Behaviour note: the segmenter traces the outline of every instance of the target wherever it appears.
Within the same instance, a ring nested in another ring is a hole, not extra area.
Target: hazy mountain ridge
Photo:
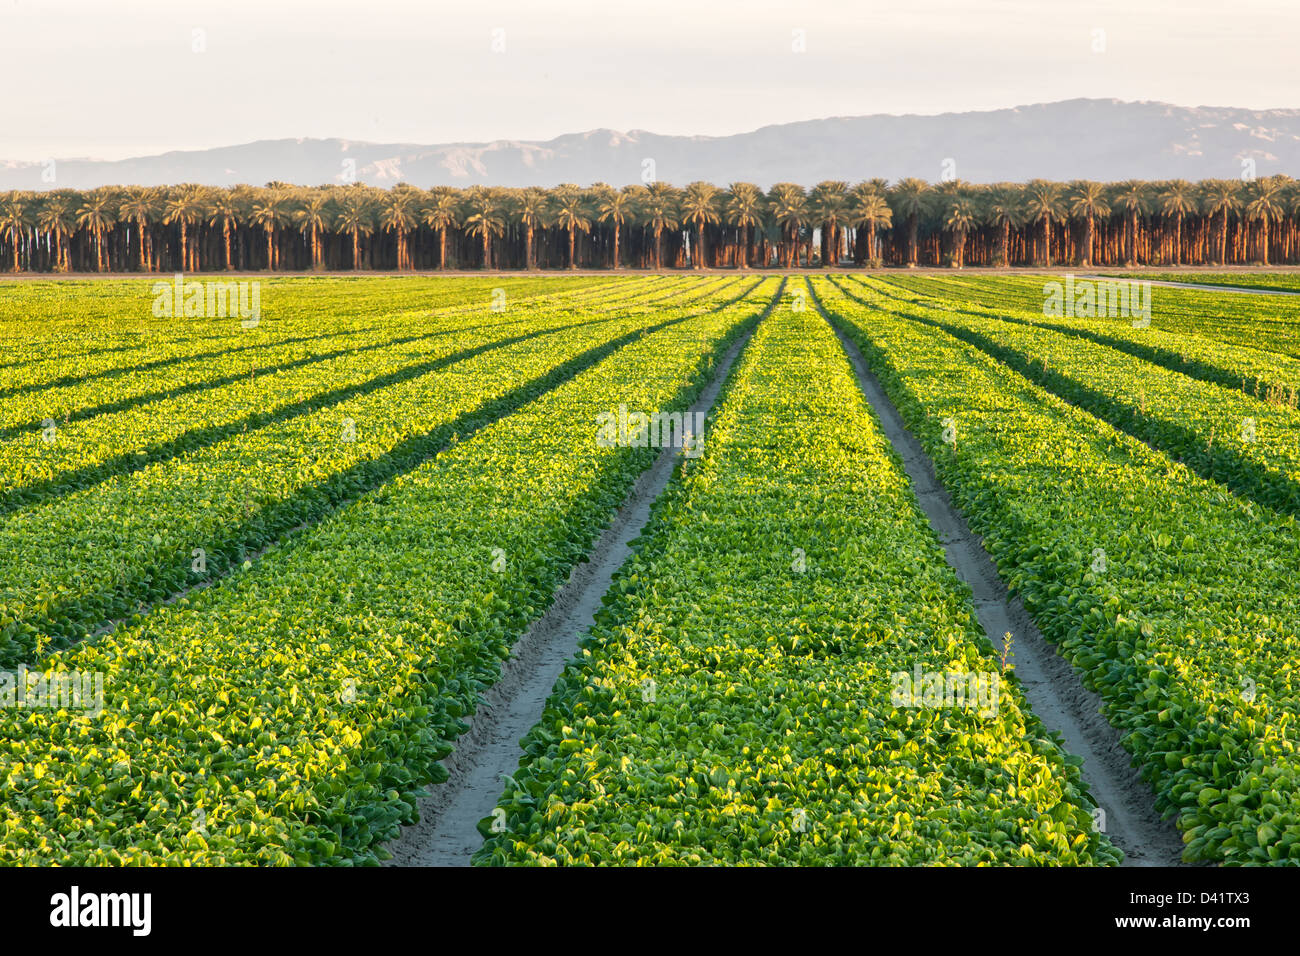
[[[339,139],[284,139],[112,161],[73,159],[57,161],[51,183],[44,163],[0,162],[0,189],[88,188],[106,184],[263,184],[274,179],[307,186],[358,180],[381,187],[404,181],[420,186],[489,184],[505,186],[641,182],[648,160],[657,179],[680,185],[699,179],[721,184],[748,180],[766,187],[785,180],[811,185],[821,180],[918,177],[931,181],[940,179],[950,158],[957,176],[971,182],[1088,179],[1239,178],[1243,160],[1254,159],[1256,175],[1300,174],[1300,109],[1252,110],[1222,107],[1181,107],[1160,103],[1078,99],[999,110],[942,114],[836,117],[767,126],[750,132],[724,136],[684,136],[602,129],[562,135],[548,141],[498,140],[488,143],[380,144]]]

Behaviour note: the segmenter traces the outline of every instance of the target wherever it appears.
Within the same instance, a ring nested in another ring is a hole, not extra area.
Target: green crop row
[[[1237,288],[1287,292],[1300,292],[1300,276],[1290,273],[1248,272],[1220,273],[1193,271],[1177,273],[1145,272],[1134,274],[1137,278],[1153,280],[1204,285],[1221,286],[1231,289]],[[1107,275],[1117,275],[1114,273],[1103,273]]]
[[[360,386],[346,385],[275,412],[254,414],[246,431],[220,430],[217,442],[197,442],[164,459],[0,517],[0,550],[12,557],[0,566],[0,666],[35,659],[46,649],[65,646],[108,619],[130,613],[226,570],[293,527],[313,522],[330,509],[410,467],[451,439],[521,405],[541,390],[602,356],[625,338],[745,295],[706,280],[702,303],[695,306],[699,282],[686,281],[677,296],[683,304],[601,318],[587,316],[565,326],[539,311],[523,329],[499,330],[487,344],[413,364],[401,355],[390,355],[385,366],[369,355]]]
[[[524,758],[493,815],[479,825],[487,840],[475,859],[479,864],[1081,864],[1117,862],[1119,854],[1095,828],[1078,770],[1026,708],[1018,687],[977,624],[970,591],[949,567],[898,460],[861,394],[843,352],[826,322],[810,311],[783,310],[763,322],[736,369],[710,426],[705,458],[686,465],[659,499],[635,554],[619,572],[593,629],[561,677],[538,725],[523,741]],[[975,677],[986,696],[965,701],[895,697],[899,676],[917,673]]]
[[[193,369],[200,375],[206,363],[218,368],[238,354],[255,360],[263,351],[288,345],[389,334],[395,336],[470,315],[494,316],[489,310],[494,287],[506,292],[505,304],[516,307],[538,301],[555,301],[616,295],[630,284],[567,287],[501,284],[490,288],[480,280],[461,286],[448,283],[417,299],[398,293],[389,302],[375,301],[372,312],[358,314],[359,302],[336,313],[328,310],[329,293],[300,283],[275,293],[291,299],[279,309],[282,318],[270,318],[269,299],[262,297],[263,312],[254,326],[246,328],[234,311],[224,318],[177,317],[153,320],[146,330],[117,334],[96,329],[93,323],[75,324],[65,339],[38,338],[27,342],[30,326],[14,326],[17,334],[6,339],[0,371],[0,392],[8,401],[16,394],[38,392],[47,406],[37,418],[57,417],[85,406],[79,387],[98,388],[122,399],[134,390],[156,388],[160,376]],[[133,295],[113,301],[125,317],[149,313],[152,305],[148,283],[122,283]],[[42,315],[48,307],[38,298],[30,306]],[[0,425],[9,425],[27,418],[6,416]]]
[[[111,401],[78,416],[63,410],[58,389],[49,388],[5,399],[23,428],[0,428],[0,510],[13,510],[14,502],[29,502],[95,483],[113,474],[127,473],[249,426],[248,418],[273,418],[284,409],[328,392],[362,385],[379,370],[393,374],[405,365],[413,369],[442,357],[540,329],[539,318],[556,326],[590,317],[607,304],[604,290],[590,295],[527,302],[497,317],[481,304],[443,314],[401,334],[388,331],[331,335],[306,344],[296,339],[289,345],[239,350],[166,370],[151,369],[136,373],[141,391],[153,387],[154,393],[134,396],[115,379]],[[621,296],[624,312],[643,303],[656,288],[634,288]],[[93,396],[107,384],[95,378],[77,387],[85,396]],[[679,280],[673,295],[695,287],[687,280]]]
[[[413,313],[471,298],[488,299],[493,288],[504,288],[511,299],[555,291],[620,284],[626,279],[614,276],[584,277],[578,280],[549,277],[468,276],[452,278],[432,276],[384,277],[257,276],[208,274],[186,274],[184,281],[257,281],[262,291],[262,318],[273,325],[309,329],[333,321],[348,322],[384,314]],[[118,339],[122,342],[164,341],[177,337],[232,334],[227,320],[191,319],[181,321],[152,315],[154,285],[174,282],[174,273],[161,273],[152,276],[118,280],[41,280],[7,283],[0,287],[0,337],[18,342],[35,340],[76,349],[80,342]],[[40,325],[32,326],[32,314],[41,316]]]
[[[935,462],[937,473],[984,542],[1012,590],[1019,593],[1039,626],[1105,701],[1105,713],[1156,792],[1157,810],[1176,815],[1186,843],[1185,859],[1245,863],[1300,862],[1300,775],[1295,718],[1300,702],[1295,670],[1300,656],[1300,596],[1293,585],[1300,572],[1295,520],[1267,513],[1058,398],[946,332],[856,303],[829,281],[816,280],[814,289],[843,328],[859,344],[906,421]]]
[[[1222,293],[1154,286],[1150,288],[1151,328],[1200,337],[1210,343],[1222,342],[1246,348],[1260,349],[1294,357],[1300,356],[1300,301],[1283,296],[1257,296],[1226,291]],[[1064,274],[1006,277],[948,277],[892,276],[883,281],[914,292],[940,293],[956,301],[998,310],[1020,310],[1042,317],[1048,283],[1064,284]],[[1102,324],[1131,327],[1132,317],[1118,316],[1106,318]],[[1116,276],[1117,281],[1141,283],[1143,275]]]
[[[1056,394],[1188,464],[1193,470],[1273,509],[1300,515],[1300,412],[1288,405],[1271,404],[1233,389],[1195,379],[1109,347],[1051,329],[933,307],[903,306],[896,313],[932,324],[968,342]],[[841,284],[853,297],[876,308],[881,301],[863,287]]]
[[[0,809],[0,863],[125,864],[374,863],[381,843],[413,819],[416,791],[446,774],[437,761],[449,753],[482,689],[494,680],[514,638],[539,614],[655,454],[653,448],[601,447],[595,440],[599,414],[622,404],[645,409],[681,408],[697,393],[717,359],[771,299],[778,281],[768,278],[743,300],[721,308],[686,313],[655,332],[630,336],[608,357],[285,542],[245,570],[96,641],[50,656],[46,666],[104,674],[105,710],[100,716],[39,710],[0,710],[0,776],[7,797]],[[513,360],[519,381],[536,380],[564,357],[549,345],[524,351]],[[472,378],[446,380],[426,395],[425,409],[459,404]]]
[[[1108,318],[1070,317],[1046,317],[1039,311],[1003,306],[996,308],[962,302],[961,297],[930,288],[926,293],[907,294],[893,283],[874,279],[864,280],[855,276],[858,285],[897,303],[1009,320],[1052,330],[1108,346],[1195,378],[1241,391],[1274,404],[1295,405],[1300,397],[1300,359],[1254,347],[1238,346],[1197,335],[1175,332],[1152,326],[1133,326],[1133,320],[1118,322]],[[880,301],[880,308],[894,308],[892,303]]]

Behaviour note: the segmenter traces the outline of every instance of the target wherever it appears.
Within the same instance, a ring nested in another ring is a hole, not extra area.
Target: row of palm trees
[[[821,183],[811,189],[780,182],[766,191],[751,183],[733,183],[724,189],[702,181],[679,188],[660,182],[617,188],[606,185],[511,189],[487,187],[422,189],[402,183],[386,191],[361,184],[297,187],[273,181],[264,187],[104,187],[86,191],[10,192],[0,196],[0,261],[16,272],[136,272],[228,270],[386,270],[467,269],[837,267],[850,260],[856,265],[1149,265],[1300,262],[1300,182],[1277,176],[1248,182],[1228,180],[1099,183],[1090,181],[976,185],[957,180],[933,184],[916,179]]]

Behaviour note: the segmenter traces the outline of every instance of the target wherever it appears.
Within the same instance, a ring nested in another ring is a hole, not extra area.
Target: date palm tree
[[[928,203],[930,186],[922,180],[915,178],[905,178],[896,184],[890,194],[891,204],[896,214],[902,216],[907,224],[907,266],[911,268],[917,266],[918,238],[918,230],[920,218],[925,211]]]
[[[225,271],[231,271],[233,267],[232,254],[232,230],[236,228],[241,218],[242,211],[234,193],[229,189],[217,190],[210,196],[206,212],[209,226],[221,228]]]
[[[1078,254],[1078,264],[1085,268],[1091,267],[1095,240],[1095,226],[1097,218],[1104,218],[1110,215],[1110,208],[1105,185],[1097,182],[1080,180],[1071,184],[1071,191],[1067,199],[1069,212],[1072,216],[1082,218],[1084,223],[1084,237]]]
[[[534,268],[534,237],[537,229],[545,227],[549,223],[550,211],[549,198],[545,190],[535,187],[528,187],[516,193],[512,205],[512,214],[524,227],[525,268],[530,271]],[[615,253],[617,269],[617,237]]]
[[[750,268],[754,230],[762,225],[764,204],[762,191],[756,184],[745,182],[737,182],[729,185],[722,201],[723,216],[727,224],[734,228],[741,237],[741,251],[737,258],[738,267],[743,270]]]
[[[568,245],[568,269],[576,269],[575,244],[577,232],[587,233],[592,225],[586,198],[579,186],[571,184],[562,184],[553,191],[552,196],[553,220],[558,227],[566,230]]]
[[[1285,206],[1289,220],[1284,251],[1285,262],[1294,263],[1297,238],[1297,224],[1300,219],[1300,183],[1292,181],[1287,191],[1285,199]]]
[[[422,212],[422,221],[437,232],[439,243],[439,270],[446,270],[446,248],[447,230],[460,226],[460,200],[456,189],[444,186],[434,186],[429,193],[429,199]]]
[[[138,188],[129,191],[119,207],[118,211],[120,220],[132,223],[135,227],[137,235],[137,253],[139,270],[143,272],[153,272],[152,239],[151,226],[158,212],[158,197],[154,189]]]
[[[599,198],[596,209],[599,222],[610,222],[613,227],[613,270],[620,269],[621,228],[624,223],[636,215],[639,203],[640,189],[634,186],[627,186],[620,190],[604,192]]]
[[[1185,217],[1193,214],[1197,211],[1198,205],[1195,192],[1189,183],[1183,180],[1172,180],[1165,187],[1158,197],[1158,201],[1161,214],[1174,222],[1174,232],[1172,242],[1173,265],[1181,265],[1182,251],[1183,227]]]
[[[810,215],[808,197],[803,187],[793,183],[776,183],[769,191],[768,197],[769,207],[772,217],[781,230],[786,242],[785,268],[794,268],[798,266],[798,246],[800,231],[807,223]]]
[[[841,224],[847,220],[850,212],[849,187],[845,181],[823,181],[813,188],[808,199],[812,218],[821,225],[821,242],[822,264],[824,268],[838,265],[841,240],[840,232]]]
[[[64,196],[56,194],[46,200],[38,215],[37,226],[53,238],[55,245],[55,270],[61,272],[67,272],[69,268],[67,242],[76,229],[76,220],[69,202]]]
[[[318,270],[321,266],[321,235],[329,229],[332,220],[331,195],[321,189],[310,193],[305,197],[294,214],[293,219],[309,237],[312,270]],[[227,258],[229,258],[228,242],[227,244]]]
[[[290,193],[272,183],[253,206],[250,218],[252,223],[262,228],[267,243],[267,269],[276,270],[280,265],[280,249],[276,241],[278,228],[292,223],[293,215]]]
[[[1139,217],[1149,210],[1150,202],[1147,183],[1137,180],[1128,180],[1117,185],[1113,195],[1113,208],[1124,213],[1126,223],[1127,241],[1127,250],[1126,265],[1135,267],[1138,257],[1137,249]]]
[[[12,191],[0,210],[0,234],[6,234],[12,246],[12,271],[16,273],[21,271],[20,252],[24,238],[34,223],[34,218],[31,210],[18,193]]]
[[[681,202],[683,221],[695,226],[697,237],[696,247],[692,249],[692,266],[696,269],[704,267],[706,263],[705,235],[707,226],[719,222],[718,201],[719,192],[716,186],[702,181],[689,183],[682,193]]]
[[[373,207],[367,190],[361,184],[352,184],[347,187],[336,209],[334,221],[334,228],[350,236],[352,249],[352,266],[354,271],[361,269],[360,244],[360,235],[369,235],[373,232],[374,224]]]
[[[1024,194],[1024,208],[1028,221],[1041,224],[1043,244],[1043,261],[1045,266],[1051,268],[1051,227],[1053,222],[1064,218],[1064,205],[1061,188],[1059,184],[1042,180],[1033,180],[1026,186]]]
[[[985,212],[986,222],[997,229],[999,238],[998,244],[997,263],[1000,267],[1008,267],[1010,263],[1010,248],[1011,230],[1020,228],[1025,223],[1025,213],[1023,188],[1014,184],[995,184],[990,190]]]
[[[418,196],[415,190],[408,186],[404,188],[396,187],[383,195],[380,201],[379,223],[384,231],[394,234],[396,241],[397,271],[406,271],[412,269],[408,247],[409,235],[418,226]]]
[[[1284,184],[1280,177],[1269,177],[1257,181],[1249,192],[1245,212],[1249,222],[1261,222],[1260,247],[1260,262],[1265,266],[1269,265],[1270,223],[1281,218],[1284,213]]]
[[[77,214],[77,225],[89,232],[94,241],[96,257],[96,272],[104,272],[104,236],[112,227],[115,220],[114,205],[110,196],[106,191],[96,190],[89,194]]]
[[[198,271],[197,252],[191,250],[189,230],[203,221],[206,213],[201,188],[195,185],[183,185],[175,190],[165,201],[163,223],[167,225],[177,224],[180,228],[181,262],[181,271]]]
[[[953,267],[961,270],[964,265],[964,255],[967,236],[970,230],[979,224],[979,216],[975,201],[970,196],[958,193],[949,200],[945,211],[944,226],[953,233]]]
[[[1240,208],[1240,200],[1236,182],[1228,180],[1211,180],[1200,185],[1201,206],[1203,214],[1215,221],[1215,247],[1218,253],[1214,261],[1218,264],[1226,264],[1227,225],[1229,217]]]
[[[876,245],[876,234],[878,229],[888,229],[892,224],[893,212],[884,194],[884,186],[875,182],[863,182],[854,187],[850,194],[849,222],[856,229],[865,229],[865,246],[859,264],[871,263],[878,260]]]
[[[660,270],[662,266],[662,236],[664,231],[679,228],[680,214],[677,192],[670,184],[656,181],[647,185],[642,199],[641,212],[644,223],[650,228],[653,240],[655,270]]]
[[[497,198],[492,190],[481,186],[473,186],[466,193],[464,227],[468,236],[480,238],[482,245],[484,270],[491,269],[491,239],[504,233],[505,223],[504,216],[497,203]]]

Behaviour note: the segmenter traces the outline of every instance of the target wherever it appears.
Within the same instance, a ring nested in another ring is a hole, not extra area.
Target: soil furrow
[[[1131,763],[1116,731],[1101,714],[1101,697],[1084,687],[1076,673],[1043,636],[1018,598],[1011,596],[998,575],[995,564],[935,474],[933,463],[910,432],[854,342],[822,311],[836,333],[855,370],[861,388],[887,436],[902,459],[921,506],[942,543],[948,562],[973,591],[978,619],[994,647],[1001,647],[1005,633],[1012,633],[1015,671],[1030,707],[1048,730],[1060,733],[1067,751],[1083,758],[1082,776],[1105,817],[1099,823],[1111,841],[1125,853],[1125,866],[1166,866],[1179,864],[1184,845],[1174,823],[1162,820],[1154,808],[1154,794]]]
[[[456,741],[456,749],[444,761],[450,779],[429,789],[417,804],[420,819],[386,847],[393,855],[388,866],[467,866],[482,840],[476,824],[491,814],[503,789],[502,777],[517,771],[521,754],[519,741],[538,722],[558,678],[597,614],[614,575],[632,553],[632,544],[648,521],[652,504],[662,494],[674,472],[681,449],[665,448],[653,465],[640,475],[615,517],[591,549],[585,562],[577,565],[556,593],[548,610],[515,642],[510,659],[503,664],[501,678],[486,692],[476,712],[465,720],[471,728]],[[713,377],[689,410],[707,412],[712,408],[733,364],[753,334],[753,327],[733,344],[716,366]],[[759,318],[760,323],[780,301],[785,282]]]

